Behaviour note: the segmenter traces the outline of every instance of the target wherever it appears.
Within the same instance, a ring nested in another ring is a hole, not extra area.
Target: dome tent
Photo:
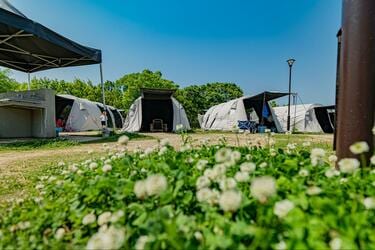
[[[253,113],[257,116],[262,124],[268,127],[273,127],[278,133],[282,130],[269,104],[270,101],[287,95],[287,93],[273,92],[264,92],[254,96],[246,96],[239,98],[211,107],[205,114],[200,128],[207,130],[221,130],[228,131],[238,127],[238,121],[248,121],[249,119],[248,114]]]
[[[80,98],[70,95],[56,95],[56,117],[58,118],[62,117],[65,121],[65,129],[68,131],[76,132],[98,130],[102,129],[100,118],[102,111],[100,108],[101,104],[84,99]],[[115,124],[115,120],[110,107],[107,107],[108,113],[109,128],[114,126],[110,124]]]
[[[190,126],[186,113],[182,105],[172,96],[175,90],[143,88],[145,89],[141,89],[141,96],[133,102],[124,123],[123,131],[130,132],[150,132],[150,126],[154,119],[161,119],[165,125],[167,123],[167,131],[172,132],[176,131],[176,126],[180,124],[183,125],[183,128],[189,130]]]

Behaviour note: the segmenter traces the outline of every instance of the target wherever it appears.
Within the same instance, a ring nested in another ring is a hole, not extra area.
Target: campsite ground
[[[11,146],[0,145],[0,203],[11,197],[21,197],[33,188],[33,184],[36,177],[53,168],[58,162],[63,161],[68,164],[70,163],[82,161],[92,158],[99,158],[106,154],[106,150],[103,146],[103,142],[107,144],[110,149],[117,146],[115,140],[108,139],[104,141],[97,141],[80,143],[75,141],[68,141],[49,143],[36,143],[32,146],[24,144]],[[202,140],[208,140],[208,144],[215,144],[224,138],[231,145],[244,145],[248,143],[265,143],[265,135],[253,134],[248,135],[231,133],[205,132],[197,131],[188,135],[191,136],[193,143],[201,143]],[[170,141],[171,145],[178,148],[181,143],[181,135],[158,133],[142,134],[132,139],[127,147],[130,152],[138,148],[145,149],[156,145],[158,140],[166,138]],[[289,143],[302,143],[307,141],[311,142],[313,146],[318,146],[327,149],[331,149],[332,139],[332,135],[310,135],[275,135],[276,141],[278,147],[284,147]]]

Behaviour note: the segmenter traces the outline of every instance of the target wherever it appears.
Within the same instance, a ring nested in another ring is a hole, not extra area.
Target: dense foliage
[[[178,152],[164,140],[156,148],[130,153],[125,149],[109,150],[108,156],[98,160],[88,160],[82,163],[68,166],[61,162],[56,170],[40,177],[33,196],[24,200],[15,199],[13,206],[0,210],[0,249],[12,248],[35,249],[47,248],[128,249],[324,249],[375,249],[375,228],[375,173],[369,168],[359,168],[359,161],[352,159],[340,160],[341,172],[335,170],[328,162],[326,152],[321,149],[310,149],[291,144],[284,149],[263,148],[256,146],[233,148],[226,146],[224,138],[221,145],[207,147],[207,141],[195,146],[185,143]],[[124,145],[129,138],[122,138],[118,141]],[[337,158],[330,155],[329,160],[333,163]],[[363,152],[360,144],[355,150]]]
[[[170,80],[163,78],[162,73],[158,71],[143,70],[142,72],[128,74],[115,81],[106,81],[104,85],[107,104],[127,111],[132,103],[139,97],[141,88],[160,88],[173,89],[177,90],[175,96],[185,108],[192,127],[199,127],[197,116],[209,108],[217,104],[239,97],[243,95],[241,88],[235,84],[227,83],[210,83],[203,85],[194,85],[184,88],[179,88],[179,85]],[[94,84],[90,81],[76,79],[71,82],[62,80],[43,78],[33,78],[31,81],[31,89],[39,89],[46,88],[55,90],[58,94],[68,94],[98,102],[102,102],[102,89],[100,84]],[[17,90],[27,90],[27,83],[18,83],[10,77],[10,70],[0,71],[0,93],[3,92]]]

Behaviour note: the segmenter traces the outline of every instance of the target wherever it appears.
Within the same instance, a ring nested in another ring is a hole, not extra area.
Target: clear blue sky
[[[336,33],[340,27],[341,17],[341,0],[191,0],[187,1],[165,0],[32,0],[10,0],[10,2],[28,17],[79,43],[103,50],[105,80],[114,80],[128,73],[141,71],[145,68],[162,71],[165,77],[183,86],[219,81],[238,83],[248,95],[265,90],[274,90],[287,91],[288,67],[285,60],[293,56],[297,61],[294,68],[293,91],[298,92],[304,102],[328,104],[334,103],[336,64]],[[51,70],[33,75],[37,77],[47,76],[53,78],[70,80],[75,77],[92,80],[95,84],[99,81],[98,66],[83,67]],[[13,75],[17,80],[26,81],[26,75],[15,71]]]

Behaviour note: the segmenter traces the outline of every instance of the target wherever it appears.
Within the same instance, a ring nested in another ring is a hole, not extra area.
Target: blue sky
[[[47,0],[11,0],[9,1],[28,17],[46,26],[71,39],[88,46],[103,49],[104,75],[106,80],[115,80],[125,74],[140,71],[146,68],[162,71],[165,77],[174,81],[183,87],[188,85],[219,81],[238,83],[246,94],[253,94],[265,90],[274,90],[287,91],[288,81],[288,67],[285,60],[293,56],[297,61],[294,67],[293,91],[298,92],[303,101],[326,104],[334,103],[336,64],[336,33],[340,26],[341,18],[341,0],[191,0],[187,1],[165,0]],[[37,77],[47,77],[70,80],[76,77],[91,80],[95,83],[99,81],[98,66],[59,69],[33,74]],[[26,81],[27,75],[14,71],[13,75],[17,80]]]

